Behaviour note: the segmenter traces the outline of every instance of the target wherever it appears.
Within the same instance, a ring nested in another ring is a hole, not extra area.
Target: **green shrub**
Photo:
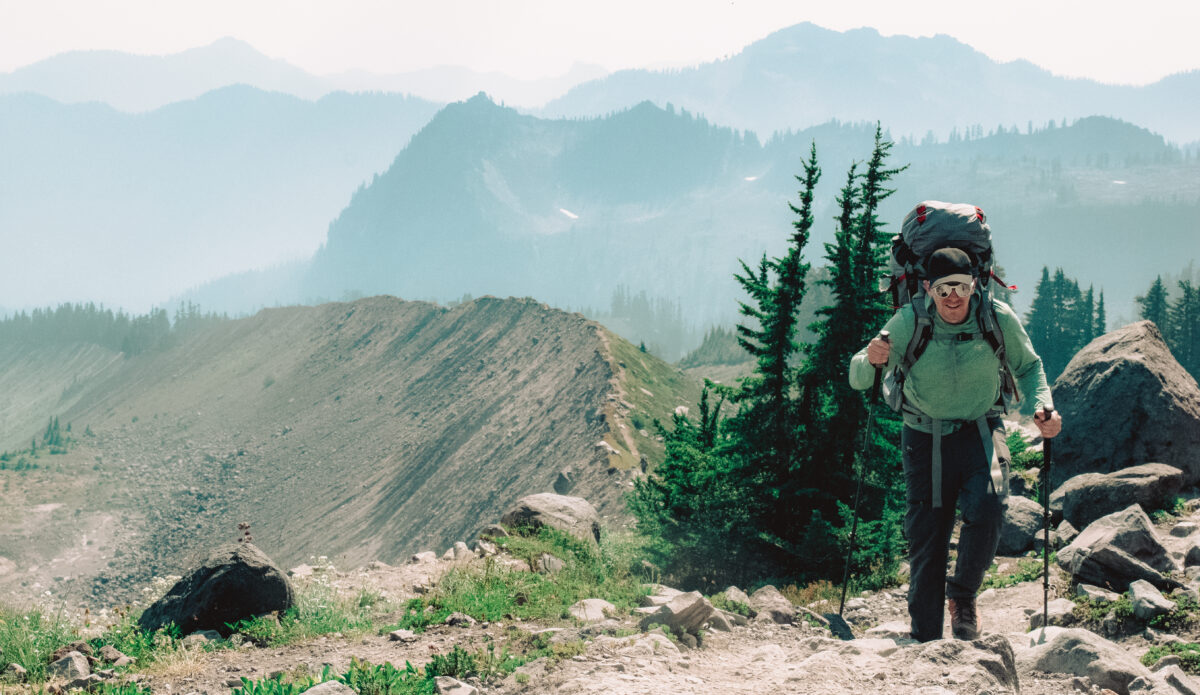
[[[470,677],[479,675],[475,655],[465,650],[456,644],[450,652],[444,655],[435,654],[432,659],[425,667],[425,673],[430,678],[435,678],[439,676],[450,676],[461,680]]]
[[[236,622],[228,625],[232,631],[257,644],[264,646],[279,646],[291,644],[318,636],[335,633],[347,635],[366,634],[375,630],[373,618],[376,611],[382,607],[381,597],[374,593],[363,591],[352,597],[340,596],[334,588],[319,581],[313,581],[297,589],[295,605],[279,616],[269,615]]]
[[[726,612],[735,613],[749,618],[753,612],[749,605],[728,598],[723,591],[710,597],[710,602],[715,607]]]
[[[1152,646],[1140,659],[1141,663],[1148,667],[1153,665],[1165,656],[1173,654],[1179,656],[1181,668],[1187,672],[1194,674],[1200,674],[1200,644],[1189,642],[1176,642]]]
[[[1043,576],[1044,560],[1040,555],[1036,557],[1019,559],[1016,571],[1003,575],[996,574],[997,567],[994,562],[991,569],[985,578],[981,588],[1002,588],[1014,586],[1018,584],[1039,579]],[[1055,553],[1051,553],[1049,560],[1051,567],[1055,562]]]
[[[352,659],[350,669],[336,679],[361,695],[401,695],[433,693],[435,688],[431,677],[423,676],[418,669],[406,660],[404,669],[398,669],[389,663],[374,665],[369,662]]]

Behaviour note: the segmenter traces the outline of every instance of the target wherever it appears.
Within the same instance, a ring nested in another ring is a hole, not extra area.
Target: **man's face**
[[[929,281],[924,281],[925,291],[933,297],[938,313],[944,321],[950,324],[959,324],[966,321],[969,311],[971,291],[974,287],[973,280],[970,284],[956,283],[945,283],[936,287],[931,287]],[[967,296],[959,296],[964,290]],[[941,296],[945,292],[945,297]]]

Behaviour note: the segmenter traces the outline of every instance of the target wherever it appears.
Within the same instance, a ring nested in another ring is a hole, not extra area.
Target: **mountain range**
[[[543,121],[478,97],[442,110],[380,176],[358,192],[329,228],[327,240],[306,268],[302,263],[278,273],[251,273],[232,284],[213,283],[186,297],[201,304],[243,311],[275,301],[381,293],[446,301],[465,295],[533,296],[560,306],[603,308],[617,285],[680,303],[687,318],[701,325],[734,321],[741,292],[733,277],[740,259],[754,265],[763,253],[779,254],[789,234],[800,163],[814,142],[824,173],[815,201],[817,222],[807,256],[819,265],[833,236],[834,198],[852,161],[862,162],[871,152],[873,127],[832,123],[760,143],[753,135],[718,126],[685,112],[661,109],[647,102],[603,119]],[[1024,310],[1043,266],[1064,267],[1071,276],[1105,291],[1110,317],[1133,317],[1132,297],[1145,289],[1159,272],[1174,272],[1196,254],[1194,217],[1200,206],[1191,183],[1200,164],[1148,130],[1110,119],[1090,117],[1063,128],[972,135],[947,144],[897,142],[891,162],[909,167],[894,179],[898,194],[884,202],[880,216],[892,227],[919,200],[933,198],[975,202],[988,210],[1006,279],[1026,289],[1015,302]],[[266,292],[256,300],[247,287]]]
[[[312,101],[334,92],[383,92],[412,95],[439,103],[461,100],[481,90],[501,96],[514,104],[538,107],[575,85],[608,74],[602,67],[576,63],[566,74],[542,79],[520,79],[496,72],[482,73],[454,66],[444,66],[393,74],[379,74],[360,70],[317,76],[279,59],[271,59],[243,41],[227,37],[213,43],[171,55],[149,56],[99,50],[66,52],[0,75],[0,94],[37,93],[64,103],[104,102],[118,110],[133,113],[151,111],[171,103],[193,99],[213,90],[233,85],[253,86],[264,91],[285,93]]]

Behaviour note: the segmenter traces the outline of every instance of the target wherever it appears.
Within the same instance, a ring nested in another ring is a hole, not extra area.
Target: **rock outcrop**
[[[1123,510],[1107,515],[1090,525],[1079,534],[1072,543],[1058,553],[1057,561],[1076,581],[1108,587],[1123,593],[1133,581],[1143,579],[1164,590],[1178,588],[1180,583],[1166,575],[1178,569],[1165,547],[1159,542],[1148,516],[1136,503]]]
[[[239,543],[219,549],[205,562],[177,582],[168,593],[145,610],[139,621],[140,627],[150,633],[174,622],[184,635],[199,630],[213,630],[225,636],[230,634],[229,623],[287,609],[294,603],[294,591],[288,578],[261,550],[249,543]]]
[[[1038,534],[1042,530],[1043,518],[1043,509],[1036,501],[1017,495],[1011,495],[1006,501],[997,553],[1001,555],[1013,555],[1023,553],[1032,547]]]
[[[600,538],[600,518],[595,508],[584,498],[564,496],[552,493],[541,493],[521,498],[512,509],[502,516],[501,523],[510,528],[522,527],[537,528],[547,526],[561,530],[587,542],[598,543]]]
[[[1054,400],[1065,421],[1062,434],[1055,439],[1053,485],[1084,472],[1110,472],[1149,462],[1160,462],[1182,469],[1186,484],[1200,483],[1200,458],[1194,454],[1200,447],[1200,387],[1172,356],[1155,324],[1143,320],[1096,338],[1075,355],[1053,387]]]
[[[1146,463],[1106,474],[1086,473],[1071,477],[1051,494],[1051,509],[1060,510],[1064,518],[1077,528],[1083,528],[1101,517],[1125,508],[1133,500],[1148,512],[1171,507],[1183,484],[1183,473],[1179,468],[1159,463]]]
[[[1031,637],[1036,643],[1030,648],[1021,651],[1018,658],[1021,664],[1043,672],[1072,674],[1087,678],[1098,687],[1110,689],[1122,695],[1128,695],[1129,685],[1136,678],[1149,676],[1150,672],[1123,648],[1087,630],[1079,629],[1047,628],[1042,639]]]

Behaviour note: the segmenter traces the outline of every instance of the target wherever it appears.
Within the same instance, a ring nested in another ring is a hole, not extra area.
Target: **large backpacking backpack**
[[[982,210],[973,205],[926,201],[917,205],[904,219],[900,233],[893,238],[891,257],[891,277],[884,280],[891,292],[894,307],[898,309],[908,303],[912,306],[916,322],[914,333],[898,365],[886,379],[885,398],[894,411],[903,408],[903,386],[906,376],[925,350],[932,338],[934,324],[928,308],[922,281],[927,279],[926,268],[931,254],[941,248],[954,247],[966,252],[970,258],[977,281],[975,289],[976,320],[980,334],[991,346],[1000,364],[1000,384],[1005,410],[1017,403],[1019,394],[1007,360],[1004,340],[993,305],[993,280],[1004,284],[993,272],[994,260],[990,227]]]

